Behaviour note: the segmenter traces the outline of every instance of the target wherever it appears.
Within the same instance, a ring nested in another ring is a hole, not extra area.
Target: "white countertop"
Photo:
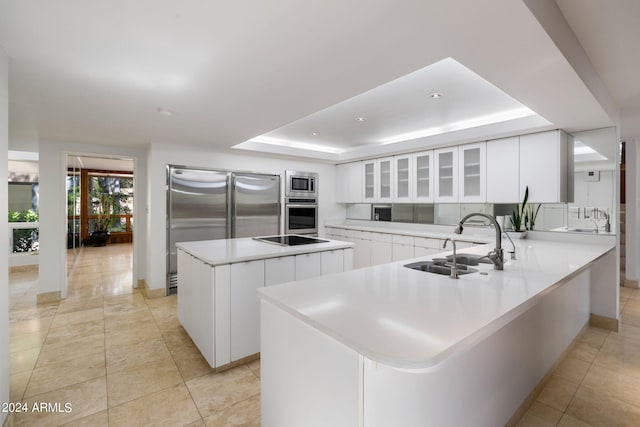
[[[378,221],[375,225],[347,224],[326,224],[324,228],[335,228],[349,230],[353,230],[377,233],[440,239],[453,238],[462,241],[477,243],[486,243],[495,242],[495,233],[492,228],[483,227],[465,226],[463,234],[459,235],[454,233],[455,226],[450,226],[450,232],[423,230],[408,228],[384,227],[385,222]],[[481,234],[473,234],[476,233],[483,233]]]
[[[176,247],[212,266],[220,265],[293,255],[349,248],[353,247],[354,243],[319,238],[328,242],[294,246],[283,246],[254,240],[253,238],[238,238],[234,239],[225,239],[176,243]]]
[[[610,245],[562,243],[526,240],[516,241],[518,260],[509,260],[502,271],[496,271],[491,264],[482,264],[476,268],[489,274],[483,275],[477,273],[461,276],[457,281],[446,276],[417,271],[403,267],[408,262],[433,258],[425,257],[366,268],[259,289],[259,296],[347,346],[371,360],[396,368],[428,370],[437,368],[439,363],[482,340],[532,306],[540,296],[568,277],[576,273],[614,248]],[[457,252],[486,254],[494,245],[462,249]]]

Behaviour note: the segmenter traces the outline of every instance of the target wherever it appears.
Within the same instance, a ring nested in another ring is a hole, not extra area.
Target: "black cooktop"
[[[254,240],[285,246],[295,246],[300,245],[320,243],[325,243],[329,241],[325,240],[315,238],[297,235],[277,235],[279,236],[255,237],[254,236]]]

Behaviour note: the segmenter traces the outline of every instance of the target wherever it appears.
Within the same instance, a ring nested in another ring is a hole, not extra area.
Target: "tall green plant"
[[[525,214],[525,210],[527,205],[528,195],[529,191],[527,186],[525,190],[524,198],[522,203],[517,205],[516,209],[512,212],[511,217],[511,222],[513,227],[515,231],[521,231],[523,224],[526,229]]]

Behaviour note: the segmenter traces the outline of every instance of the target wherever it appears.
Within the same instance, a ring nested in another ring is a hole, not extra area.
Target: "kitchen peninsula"
[[[351,270],[353,263],[353,243],[322,239],[315,243],[286,246],[257,240],[253,237],[177,243],[178,253],[178,316],[179,320],[211,367],[219,368],[254,357],[260,350],[259,321],[259,303],[256,290],[263,287],[281,283]]]
[[[262,425],[266,427],[309,426],[456,426],[461,425],[490,426],[505,425],[593,316],[617,319],[617,291],[614,299],[605,297],[616,286],[615,247],[609,244],[580,244],[538,240],[516,241],[516,260],[506,260],[503,271],[494,270],[490,264],[475,266],[479,271],[456,279],[406,268],[407,261],[354,270],[327,278],[320,277],[258,290],[261,301],[261,329]],[[492,249],[492,244],[463,249],[465,253],[485,254]]]

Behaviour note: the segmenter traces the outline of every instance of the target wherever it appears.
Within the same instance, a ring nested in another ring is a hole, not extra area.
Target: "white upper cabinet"
[[[411,175],[412,201],[419,203],[432,203],[434,199],[434,193],[433,189],[434,185],[434,166],[434,153],[432,149],[428,151],[413,153],[412,155],[410,171]]]
[[[393,161],[394,161],[393,168],[393,201],[396,203],[405,203],[413,201],[413,193],[412,166],[413,166],[411,153],[410,155],[394,156]]]
[[[442,149],[434,150],[435,176],[435,202],[458,202],[458,146]]]
[[[519,167],[519,136],[513,137],[487,141],[486,148],[486,173],[487,203],[521,203],[520,194]]]
[[[393,165],[394,167],[393,157],[389,157],[378,159],[378,170],[379,174],[378,183],[377,202],[393,202]]]
[[[362,180],[363,186],[363,202],[374,202],[377,200],[378,172],[378,162],[375,160],[371,160],[367,161],[362,161],[362,172],[363,176]]]
[[[523,198],[527,185],[529,189],[529,202],[536,203],[559,203],[571,201],[572,197],[569,190],[573,188],[573,153],[570,149],[566,132],[558,130],[520,136],[519,153],[519,174],[520,202]]]
[[[341,164],[336,166],[336,183],[335,187],[336,201],[338,203],[362,203],[363,185],[363,181],[362,162],[356,162]]]
[[[486,142],[478,142],[480,143],[466,144],[458,147],[459,163],[459,202],[467,202],[482,203],[486,202]]]

